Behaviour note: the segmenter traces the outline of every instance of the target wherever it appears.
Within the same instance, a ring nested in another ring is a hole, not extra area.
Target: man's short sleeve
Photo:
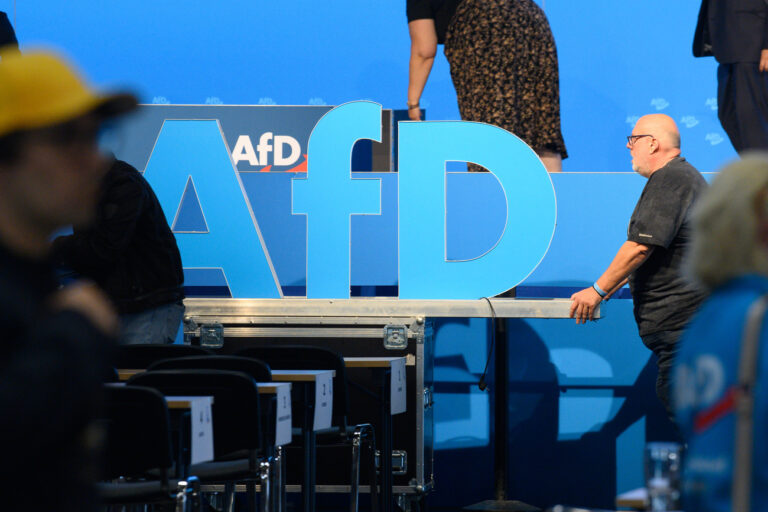
[[[667,248],[674,239],[686,219],[687,214],[695,196],[696,188],[689,178],[686,173],[677,172],[673,169],[664,169],[652,175],[643,191],[630,220],[627,239],[637,243]]]
[[[435,17],[430,4],[430,0],[407,0],[406,4],[407,18],[408,22],[410,22],[419,19],[434,19]]]

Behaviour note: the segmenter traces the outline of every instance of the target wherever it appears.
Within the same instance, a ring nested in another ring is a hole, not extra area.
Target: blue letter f
[[[360,139],[381,140],[381,106],[371,102],[360,101],[342,105],[330,111],[322,117],[313,130],[308,143],[308,164],[307,179],[293,179],[293,214],[307,214],[307,298],[350,298],[350,247],[351,215],[368,214],[380,214],[380,184],[378,179],[351,179],[351,153],[354,143]]]

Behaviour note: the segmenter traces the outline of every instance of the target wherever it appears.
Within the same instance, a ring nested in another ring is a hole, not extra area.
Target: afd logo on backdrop
[[[295,165],[303,157],[306,161],[306,154],[302,155],[301,146],[297,139],[289,135],[276,135],[271,132],[264,132],[257,138],[258,142],[255,146],[250,136],[244,133],[238,136],[232,151],[232,158],[236,166],[240,167],[240,162],[245,162],[255,170],[259,167],[260,172],[269,172],[273,166],[285,167]],[[306,165],[289,168],[286,172],[306,172]]]
[[[482,123],[455,121],[400,122],[399,127],[397,189],[397,227],[398,285],[399,299],[476,299],[498,294],[522,282],[542,261],[554,234],[556,211],[554,188],[546,170],[534,151],[516,136],[500,128]],[[185,268],[221,268],[234,298],[282,298],[280,285],[256,218],[245,196],[241,176],[244,166],[283,165],[301,153],[300,146],[280,131],[259,130],[258,140],[241,135],[254,129],[237,131],[234,120],[165,119],[150,154],[144,175],[151,183],[172,226],[188,186],[193,185],[208,228],[203,232],[176,233]],[[382,215],[382,180],[353,174],[350,169],[352,147],[362,138],[378,142],[382,139],[382,106],[371,102],[358,101],[327,109],[311,131],[304,160],[307,172],[291,180],[291,214],[306,218],[306,293],[308,298],[339,299],[350,298],[351,266],[351,228],[354,217]],[[482,255],[468,260],[450,260],[446,248],[446,163],[453,161],[473,162],[490,170],[503,192],[506,203],[504,227],[493,247]],[[231,152],[226,140],[236,140]]]

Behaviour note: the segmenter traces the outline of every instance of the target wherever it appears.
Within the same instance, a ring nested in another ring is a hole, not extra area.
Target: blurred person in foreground
[[[707,511],[768,510],[768,438],[764,435],[768,422],[768,323],[764,320],[765,302],[761,301],[768,293],[768,153],[752,153],[723,169],[694,211],[692,246],[686,265],[687,272],[711,292],[683,334],[673,374],[673,399],[680,428],[687,445],[687,455],[684,460],[683,510]],[[747,336],[749,315],[754,317],[754,337]],[[742,361],[742,350],[750,345],[747,338],[755,342],[756,352],[744,351],[746,358]],[[745,430],[739,418],[742,414],[753,426]],[[749,383],[748,372],[756,370],[757,382]]]
[[[4,444],[0,477],[3,510],[78,511],[96,510],[94,483],[98,475],[95,461],[99,437],[93,421],[98,409],[102,379],[108,366],[108,352],[117,329],[117,318],[106,296],[91,283],[77,282],[62,288],[57,285],[49,257],[50,239],[54,231],[70,224],[85,224],[93,216],[101,179],[107,169],[107,162],[97,149],[97,133],[103,120],[136,107],[133,95],[103,95],[91,90],[68,64],[49,52],[0,52],[0,323],[3,327],[0,355],[0,437]]]

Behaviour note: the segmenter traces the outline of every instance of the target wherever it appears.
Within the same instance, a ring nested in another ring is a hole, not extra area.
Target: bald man
[[[672,418],[669,397],[669,372],[682,329],[704,298],[703,293],[695,288],[683,278],[680,271],[683,254],[688,246],[690,234],[689,215],[692,205],[707,186],[701,174],[681,156],[679,130],[669,115],[653,114],[639,119],[627,141],[627,147],[630,151],[633,170],[648,180],[636,205],[628,226],[627,239],[620,248],[609,266],[593,285],[572,295],[570,315],[579,324],[592,319],[597,305],[629,281],[634,304],[634,314],[643,343],[657,355],[659,369],[656,392]]]

